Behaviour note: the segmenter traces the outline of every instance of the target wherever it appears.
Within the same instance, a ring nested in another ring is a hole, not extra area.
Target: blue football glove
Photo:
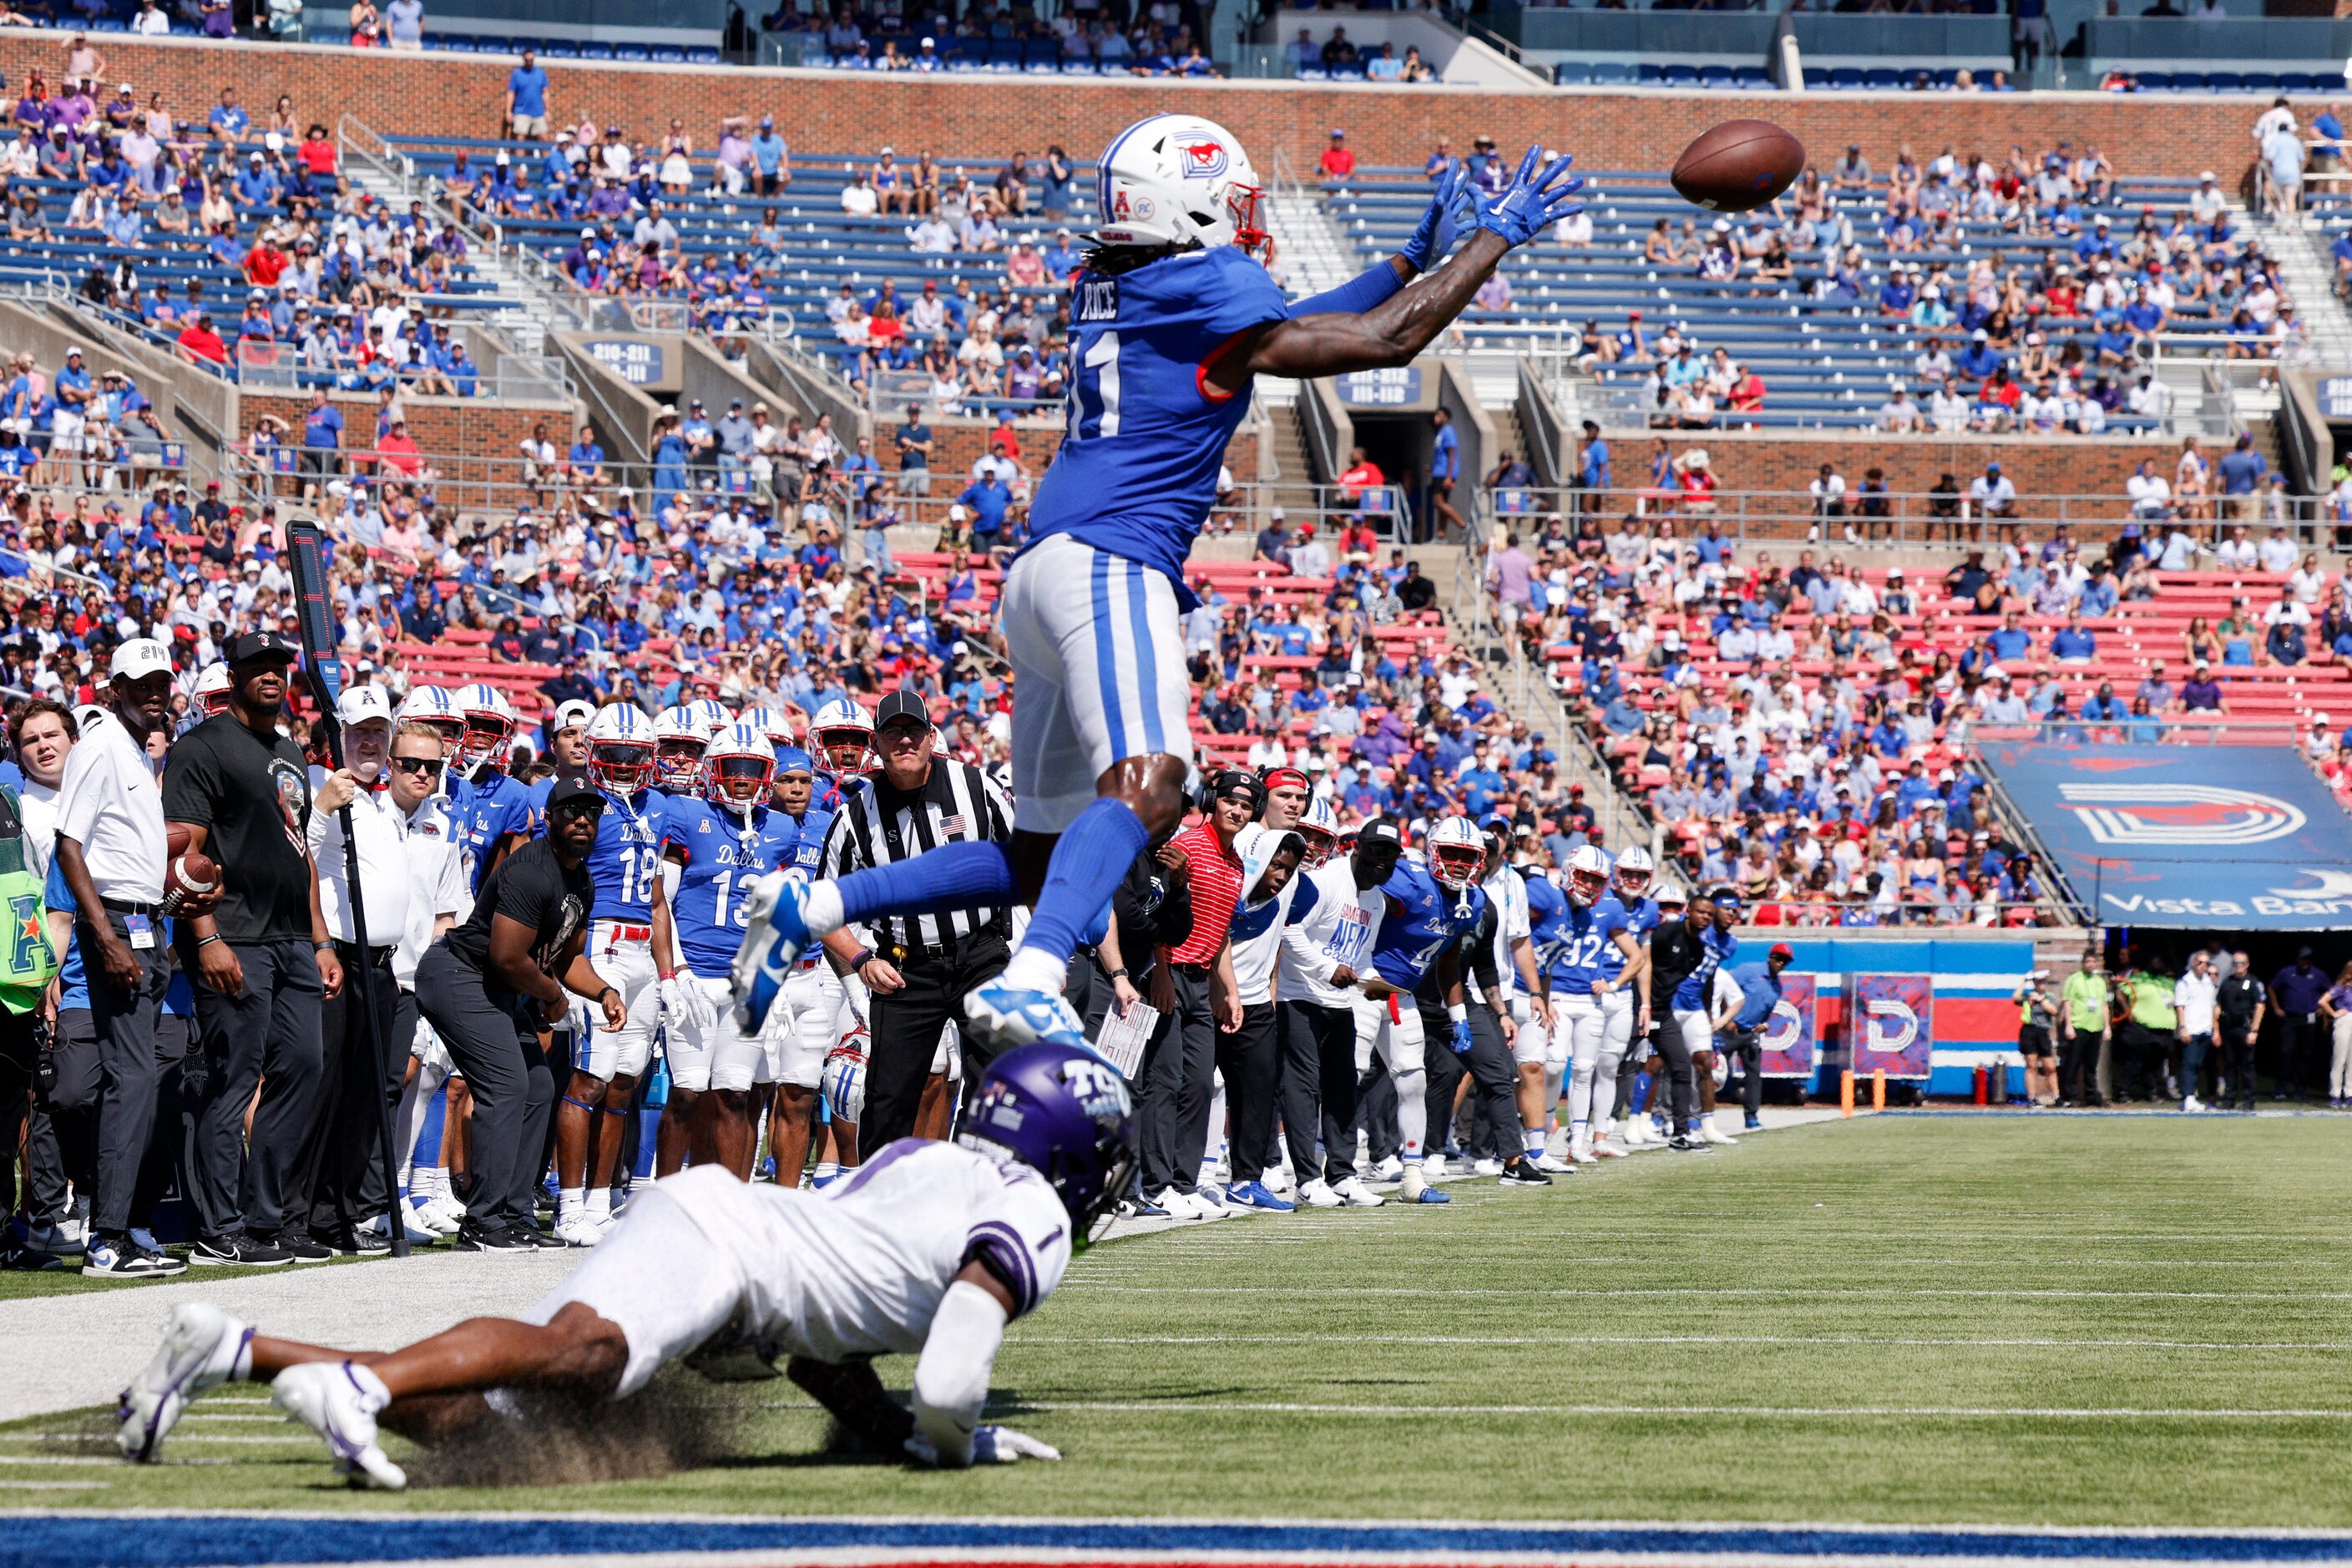
[[[1529,147],[1507,186],[1482,210],[1477,226],[1499,234],[1510,247],[1523,246],[1539,236],[1554,223],[1581,209],[1574,198],[1584,184],[1581,178],[1561,178],[1574,155],[1563,154],[1538,170],[1544,150],[1538,145]]]
[[[1462,1019],[1452,1022],[1450,1046],[1455,1055],[1466,1055],[1473,1047],[1473,1038],[1471,1026],[1467,1019]]]
[[[1467,168],[1460,165],[1440,177],[1433,199],[1410,239],[1395,253],[1422,273],[1432,269],[1450,253],[1462,228],[1476,216],[1477,209]]]

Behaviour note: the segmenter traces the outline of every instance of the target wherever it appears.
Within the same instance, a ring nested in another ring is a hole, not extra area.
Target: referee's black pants
[[[1467,1009],[1473,1044],[1469,1052],[1458,1054],[1452,1049],[1453,1025],[1443,1003],[1420,1003],[1424,1041],[1424,1062],[1428,1080],[1424,1153],[1440,1153],[1454,1142],[1455,1100],[1465,1074],[1472,1079],[1474,1096],[1471,1136],[1461,1142],[1459,1152],[1467,1159],[1488,1153],[1507,1161],[1519,1153],[1519,1121],[1516,1107],[1516,1067],[1491,1006],[1475,1003]],[[1481,1129],[1490,1130],[1482,1142]]]
[[[2104,1103],[2098,1082],[2097,1068],[2103,1033],[2079,1030],[2069,1025],[2063,1030],[2060,1039],[2058,1075],[2060,1097],[2079,1106],[2096,1106]]]
[[[1282,1121],[1296,1182],[1300,1185],[1319,1179],[1337,1181],[1353,1173],[1353,1139],[1345,1131],[1355,1112],[1354,1022],[1352,1010],[1287,999],[1276,1004]],[[1318,1131],[1326,1147],[1324,1158],[1316,1155]]]
[[[526,998],[504,1000],[490,994],[483,975],[441,943],[429,950],[418,966],[417,996],[423,1015],[439,1035],[472,1093],[473,1110],[467,1127],[467,1162],[475,1185],[467,1199],[467,1231],[482,1234],[536,1229],[534,1188],[543,1170],[556,1086]]]
[[[1196,1185],[1203,1143],[1192,1139],[1194,1127],[1201,1129],[1203,1141],[1218,1047],[1218,1030],[1211,1006],[1208,966],[1170,964],[1175,1005],[1157,1022],[1139,1069],[1137,1111],[1143,1192],[1152,1195],[1171,1187],[1191,1194]]]
[[[235,995],[224,994],[197,981],[193,991],[200,1043],[209,1081],[198,1122],[194,1184],[202,1227],[206,1236],[274,1238],[283,1226],[304,1217],[288,1205],[298,1148],[312,1121],[320,1067],[320,1020],[323,986],[314,948],[307,939],[231,944],[242,969],[242,987]]]
[[[393,966],[394,946],[369,948],[339,940],[334,946],[345,971],[342,989],[321,1004],[322,1066],[315,1115],[298,1153],[288,1211],[292,1219],[306,1223],[313,1237],[332,1237],[362,1226],[389,1210],[378,1109],[398,1102],[408,1057],[404,1039],[394,1058],[399,992]],[[362,964],[376,1026],[372,1033],[359,995]]]
[[[923,1088],[945,1026],[962,1023],[964,1000],[971,992],[1003,971],[1009,958],[1009,945],[1003,935],[991,930],[950,942],[937,953],[911,953],[895,966],[906,984],[899,991],[872,994],[869,1011],[870,1040],[864,1114],[858,1128],[860,1148],[869,1155],[888,1142],[912,1135]],[[964,1081],[971,1082],[988,1058],[976,1051],[986,1047],[975,1037],[965,1035]]]

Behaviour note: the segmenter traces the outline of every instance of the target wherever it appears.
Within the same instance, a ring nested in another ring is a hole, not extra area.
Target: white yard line
[[[1908,1337],[1806,1335],[1781,1336],[1712,1334],[1674,1335],[1384,1335],[1356,1332],[1276,1334],[1094,1336],[1045,1335],[1049,1343],[1166,1346],[1278,1343],[1385,1344],[1404,1347],[1578,1345],[1687,1345],[1831,1346],[1877,1345],[1906,1347],[2206,1350],[2216,1351],[2301,1351],[2339,1352],[2352,1349],[2352,1342],[2193,1342],[2151,1339]]]
[[[1003,1411],[1071,1411],[1201,1415],[1224,1413],[1370,1415],[1376,1416],[1531,1415],[1749,1417],[1779,1419],[1915,1418],[2274,1420],[2308,1419],[2352,1421],[2352,1408],[2265,1408],[1988,1406],[1758,1406],[1722,1405],[1501,1404],[1335,1404],[1288,1402],[1112,1402],[1029,1400]]]

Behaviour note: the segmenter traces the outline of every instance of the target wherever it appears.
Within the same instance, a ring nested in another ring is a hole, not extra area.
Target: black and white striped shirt
[[[925,785],[910,793],[894,789],[878,772],[867,776],[863,786],[846,790],[824,845],[822,875],[834,879],[853,871],[905,860],[946,843],[963,841],[1009,842],[1013,812],[1003,790],[978,768],[951,758],[935,755]],[[981,909],[940,915],[885,919],[872,923],[877,945],[896,945],[912,951],[935,950],[991,926],[1008,911]]]

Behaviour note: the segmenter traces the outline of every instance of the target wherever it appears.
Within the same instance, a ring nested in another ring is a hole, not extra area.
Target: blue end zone
[[[0,1535],[0,1568],[158,1568],[515,1556],[547,1557],[761,1551],[803,1553],[889,1551],[1087,1553],[1098,1559],[1130,1554],[1255,1553],[1280,1557],[1412,1560],[1442,1554],[1521,1554],[1561,1559],[1632,1553],[1946,1561],[2003,1559],[2228,1563],[2352,1562],[2352,1535],[2302,1533],[2108,1533],[1986,1529],[1622,1525],[1476,1526],[1009,1521],[980,1524],[916,1521],[618,1520],[608,1517],[178,1515],[9,1513]]]

